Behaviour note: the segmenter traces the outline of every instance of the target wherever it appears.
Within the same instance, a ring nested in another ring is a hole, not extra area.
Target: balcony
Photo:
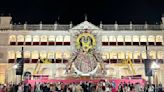
[[[138,31],[150,31],[148,30],[152,31],[154,30],[155,31],[159,31],[164,30],[164,26],[161,24],[125,24],[127,25],[123,24],[124,25],[120,24],[102,24],[101,28],[105,31],[115,31],[113,30],[120,31],[118,30],[122,31],[126,31],[124,30],[129,31],[127,30],[132,31],[133,29],[133,31],[137,30]],[[57,30],[68,30],[72,28],[72,25],[68,24],[10,24],[10,27],[7,28],[3,26],[0,26],[0,30],[30,30],[28,31],[32,30],[30,31],[39,30],[50,30],[48,31]]]
[[[135,31],[135,30],[139,31],[143,31],[148,30],[146,31],[150,30],[151,31],[155,30],[155,31],[159,30],[159,31],[164,29],[163,25],[155,25],[151,24],[149,25],[147,24],[143,25],[135,24],[131,25],[133,24],[129,25],[121,25],[116,24],[112,25],[102,25],[102,29],[105,31],[108,31],[113,30],[111,31],[118,30],[122,30],[126,31],[124,30],[129,31],[127,30],[131,31]]]

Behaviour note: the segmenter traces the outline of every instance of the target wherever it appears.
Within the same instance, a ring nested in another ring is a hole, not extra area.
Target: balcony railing
[[[69,30],[70,29],[70,25],[64,25],[50,24],[27,24],[29,25],[25,24],[23,25],[11,25],[10,28],[5,28],[5,29],[0,26],[0,30],[10,30],[8,29],[13,30],[17,30],[15,31],[23,30],[27,30],[31,31],[36,30]]]
[[[37,24],[33,24],[35,25],[27,25],[22,29],[31,30],[39,30],[40,28],[41,27]],[[12,30],[16,30],[18,29],[14,29]],[[14,26],[14,25],[13,24],[13,26]]]
[[[148,30],[152,30],[150,31],[155,30],[160,30],[158,31],[163,30],[164,30],[164,26],[162,25],[147,25],[149,24],[143,25],[139,25],[135,24],[137,25],[133,24],[135,25],[102,25],[102,29],[107,31],[110,30],[131,30],[129,31],[134,30],[142,30],[140,31],[144,30],[142,31]]]
[[[0,25],[0,30],[30,30],[28,31],[32,30],[30,31],[37,30],[70,30],[68,29],[72,28],[72,26],[68,24],[10,24],[10,26],[6,27]],[[160,24],[162,25],[145,24],[141,25],[142,24],[130,24],[124,25],[112,24],[108,25],[106,24],[102,24],[101,28],[105,31],[123,30],[130,31],[136,30],[141,31],[149,30],[152,31],[156,31],[160,30],[158,31],[164,30],[164,25]]]

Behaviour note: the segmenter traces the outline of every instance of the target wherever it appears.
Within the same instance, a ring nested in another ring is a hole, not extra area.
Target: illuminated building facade
[[[96,44],[94,48],[101,56],[101,58],[105,72],[104,77],[109,78],[121,78],[121,76],[125,76],[132,75],[129,71],[128,66],[124,65],[121,65],[122,60],[130,58],[133,63],[134,70],[136,71],[136,74],[141,75],[144,79],[148,79],[145,76],[144,60],[147,59],[146,50],[146,45],[148,49],[148,58],[152,61],[156,61],[160,64],[160,68],[157,72],[158,76],[158,82],[164,83],[164,71],[164,54],[164,46],[163,48],[164,42],[164,18],[162,23],[153,25],[151,24],[132,24],[132,23],[124,25],[115,23],[116,24],[102,24],[101,22],[99,26],[94,25],[86,20],[78,25],[68,24],[41,24],[43,23],[37,24],[10,24],[11,17],[1,17],[0,32],[0,82],[8,81],[13,81],[14,78],[16,80],[15,71],[12,67],[16,62],[16,58],[21,58],[21,48],[24,47],[24,55],[25,61],[24,68],[24,72],[29,71],[33,76],[36,69],[38,62],[39,62],[38,74],[44,75],[48,75],[49,79],[59,78],[60,79],[65,79],[69,76],[75,77],[78,76],[82,76],[74,73],[66,74],[67,66],[70,61],[72,57],[72,53],[76,50],[76,44],[75,42],[77,38],[76,36],[85,33],[87,30],[87,33],[94,35],[96,40]],[[51,63],[43,63],[46,61],[39,60],[39,58],[43,59],[47,59],[51,61]],[[102,75],[96,72],[92,74],[96,78]]]

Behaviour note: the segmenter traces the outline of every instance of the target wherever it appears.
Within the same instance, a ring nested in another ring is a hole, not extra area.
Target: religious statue
[[[73,66],[76,73],[77,72],[79,74],[88,74],[90,75],[96,72],[99,67],[103,73],[104,68],[102,62],[101,55],[97,52],[96,52],[95,48],[96,44],[96,40],[94,36],[94,35],[91,34],[87,32],[85,32],[79,35],[78,36],[76,40],[76,45],[77,51],[75,51],[72,55],[71,62],[69,62],[68,67],[67,69],[70,70]]]

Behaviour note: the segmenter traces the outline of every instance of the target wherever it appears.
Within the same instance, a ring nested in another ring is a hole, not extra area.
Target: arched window
[[[62,59],[62,52],[60,51],[58,51],[55,53],[56,63],[61,63]]]
[[[115,51],[111,52],[110,53],[110,59],[117,59],[117,52],[113,52]]]
[[[131,45],[132,40],[131,36],[125,36],[125,45]]]
[[[139,36],[135,35],[133,37],[133,45],[139,45],[140,40],[139,42]]]
[[[156,51],[150,51],[149,54],[149,58],[152,59],[156,59]]]
[[[65,59],[69,59],[70,57],[70,52],[66,51],[65,53],[64,51],[63,58]]]
[[[39,45],[40,40],[38,35],[34,35],[36,36],[33,36],[33,45]]]
[[[157,46],[162,45],[163,41],[163,37],[161,35],[157,35],[156,38],[156,44]]]
[[[41,59],[43,59],[47,58],[47,54],[46,51],[40,51],[40,53],[39,54]]]
[[[64,45],[70,45],[70,36],[64,36]]]
[[[110,53],[110,62],[113,63],[117,63],[117,52],[113,52],[115,51],[111,52]]]
[[[164,51],[158,51],[157,54],[157,58],[159,63],[163,63],[164,55]]]
[[[145,36],[140,36],[140,39],[141,45],[146,45],[147,43],[147,37]]]
[[[57,36],[56,39],[56,45],[62,45],[63,41],[63,36]]]
[[[38,51],[32,51],[31,57],[32,59],[32,63],[37,63],[38,61],[39,55]]]
[[[133,58],[136,59],[140,59],[141,57],[140,56],[140,52],[138,51],[134,51]]]
[[[15,59],[15,52],[13,51],[8,51],[8,59]]]
[[[109,63],[109,53],[107,52],[103,52],[102,54],[102,58],[104,62]]]
[[[118,59],[125,59],[125,53],[123,51],[119,51],[121,52],[118,52]]]
[[[117,39],[118,45],[123,45],[124,41],[124,40],[123,36],[117,36]]]
[[[53,51],[49,51],[47,56],[49,60],[50,59],[54,59],[54,52]]]
[[[34,59],[38,59],[39,58],[39,54],[38,51],[32,51],[32,53],[31,58]]]
[[[132,53],[133,52],[129,51],[127,52],[126,53],[126,59],[133,59],[132,54]]]
[[[9,41],[10,45],[16,45],[17,40],[16,42],[16,36],[14,35],[10,35],[9,37]]]
[[[102,44],[103,46],[107,46],[108,44],[108,40],[109,42],[108,36],[102,36]]]
[[[140,63],[141,56],[139,51],[134,51],[133,55],[134,63]]]
[[[149,36],[148,37],[148,44],[150,45],[154,45],[155,41],[155,36],[151,35]]]
[[[48,37],[49,46],[50,45],[54,45],[55,43],[55,36],[51,35]]]
[[[17,51],[16,54],[16,58],[21,58],[22,56],[20,51]]]
[[[16,55],[15,57],[15,52],[13,51],[8,51],[8,63],[14,63],[15,61]]]
[[[31,58],[31,55],[30,51],[25,51],[24,54],[24,58]]]
[[[25,39],[23,35],[18,35],[17,38],[18,45],[23,45],[24,43],[24,39]]]
[[[41,60],[40,62],[43,63],[45,63],[41,61],[43,60],[46,60],[47,58],[47,52],[45,51],[40,51],[39,56]]]
[[[147,56],[145,51],[142,51],[142,59],[147,59]]]
[[[46,35],[45,35],[41,35],[40,37],[41,45],[47,45],[47,40],[48,42],[47,37]]]
[[[164,51],[158,51],[157,54],[157,58],[160,59],[164,59]]]
[[[25,38],[25,45],[31,45],[32,41],[32,36],[30,35],[26,35]]]
[[[49,51],[47,55],[47,57],[53,64],[54,62],[54,57],[55,59],[54,55],[54,52],[53,51]]]
[[[114,36],[109,36],[109,44],[112,45],[116,45],[116,37]]]
[[[30,51],[25,51],[24,53],[25,63],[29,63],[31,58],[31,55]]]
[[[70,53],[71,52],[68,51],[64,52],[63,57],[63,63],[67,63],[70,57]]]

